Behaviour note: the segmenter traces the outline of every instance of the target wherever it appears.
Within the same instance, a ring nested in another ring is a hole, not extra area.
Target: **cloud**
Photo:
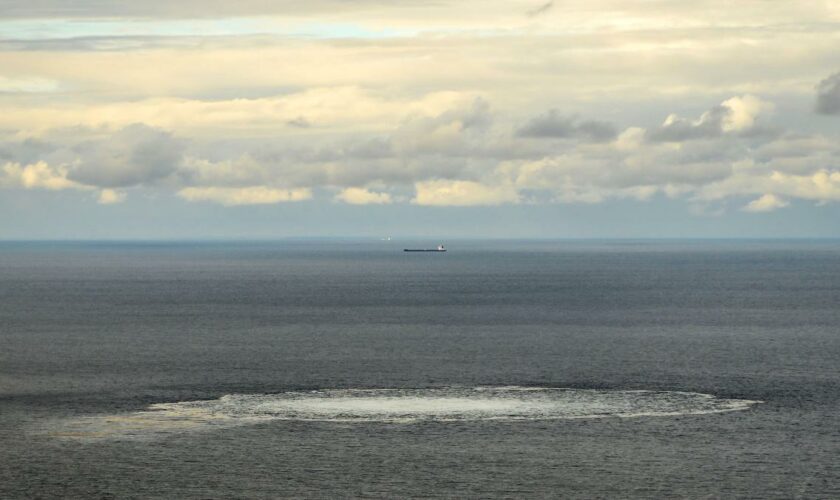
[[[441,179],[418,182],[415,185],[416,195],[411,202],[418,205],[435,206],[467,206],[494,205],[515,203],[519,202],[519,195],[513,185],[488,185],[473,181],[455,180],[445,180]]]
[[[139,123],[114,132],[108,127],[51,128],[36,138],[3,142],[0,135],[0,158],[9,166],[1,181],[5,187],[56,189],[97,189],[102,202],[121,202],[126,188],[173,192],[185,200],[226,205],[270,204],[309,199],[319,193],[331,193],[334,201],[352,204],[410,203],[423,206],[483,206],[522,203],[599,203],[612,199],[648,200],[658,195],[695,204],[721,206],[720,200],[760,197],[770,192],[780,200],[810,199],[821,203],[840,200],[840,145],[832,135],[792,133],[756,134],[772,104],[751,95],[729,98],[694,121],[683,120],[688,128],[712,127],[705,140],[651,141],[651,130],[631,125],[608,141],[592,141],[580,136],[591,132],[586,121],[553,110],[537,115],[517,131],[510,112],[500,111],[486,99],[469,93],[437,93],[416,99],[375,98],[371,102],[424,102],[401,112],[376,129],[348,130],[317,126],[305,132],[290,130],[284,121],[267,136],[181,135]],[[554,141],[533,140],[540,135],[569,136],[584,140]],[[348,95],[371,95],[355,91]]]
[[[56,17],[60,18],[121,17],[153,18],[182,17],[186,18],[267,14],[288,12],[291,2],[256,0],[241,0],[233,4],[226,2],[201,2],[190,0],[185,0],[178,2],[168,2],[161,0],[150,0],[140,3],[119,1],[105,2],[94,0],[75,0],[70,4],[57,0],[38,0],[24,5],[14,0],[0,0],[0,7],[3,13],[3,17],[44,18]],[[312,2],[317,5],[337,4],[321,0]]]
[[[46,93],[58,91],[60,88],[59,81],[38,77],[23,78],[19,77],[12,78],[0,75],[0,93]]]
[[[74,149],[79,157],[73,168],[69,171],[68,178],[74,181],[89,185],[112,188],[133,186],[152,182],[170,175],[176,170],[181,162],[184,144],[167,132],[140,124],[135,124],[124,128],[104,139],[92,141],[81,144]]]
[[[389,204],[393,201],[390,194],[381,192],[376,192],[361,188],[350,187],[343,190],[335,196],[335,200],[354,205],[383,204]]]
[[[104,205],[117,204],[123,202],[126,198],[126,194],[123,192],[111,189],[104,189],[100,191],[98,197],[97,202]]]
[[[759,200],[769,192],[780,200],[839,201],[840,141],[831,120],[803,123],[794,106],[814,96],[814,74],[823,75],[836,64],[839,7],[823,0],[788,2],[701,0],[675,3],[664,0],[442,0],[437,2],[370,0],[280,0],[204,1],[0,0],[0,18],[6,17],[0,49],[0,181],[7,189],[90,189],[79,198],[118,201],[128,192],[177,193],[186,200],[226,204],[277,203],[316,196],[345,203],[406,203],[422,205],[489,205],[509,203],[597,203],[612,199],[646,200],[659,195],[719,208],[728,200]],[[840,72],[819,83],[816,110],[837,114]],[[675,110],[661,126],[650,126],[650,117],[664,116]],[[766,95],[781,104],[774,115]]]
[[[128,18],[144,20],[165,19],[189,19],[262,16],[304,16],[341,14],[387,10],[399,12],[415,7],[422,10],[426,3],[418,0],[402,0],[398,2],[375,0],[355,0],[351,2],[344,0],[312,0],[302,3],[291,0],[239,0],[235,2],[219,1],[180,0],[176,2],[161,0],[146,0],[142,2],[89,0],[73,0],[72,4],[61,0],[36,0],[26,3],[22,3],[16,0],[0,0],[0,17],[20,18]],[[443,6],[452,6],[447,2],[442,2]]]
[[[214,161],[202,158],[197,158],[193,156],[185,156],[176,174],[181,183],[191,186],[244,187],[262,184],[272,184],[281,173],[273,171],[266,163],[256,160],[250,154],[246,153],[237,158]]]
[[[746,95],[739,97],[733,97],[727,100],[705,112],[697,120],[689,120],[674,114],[669,115],[665,121],[659,128],[648,131],[647,137],[652,141],[659,142],[680,142],[698,139],[705,139],[717,137],[729,133],[747,133],[755,127],[756,121],[760,115],[774,109],[774,105],[751,95]]]
[[[42,161],[55,164],[55,161],[48,161],[48,158],[56,148],[54,144],[38,139],[26,138],[22,140],[10,140],[6,142],[0,141],[0,164],[7,162],[26,164],[35,163]]]
[[[291,127],[302,128],[307,128],[311,127],[311,123],[303,116],[299,116],[288,120],[287,119],[286,124]]]
[[[528,11],[527,14],[528,17],[536,17],[546,13],[553,8],[554,4],[553,0],[548,2]]]
[[[519,129],[516,134],[520,137],[537,138],[579,138],[596,142],[610,141],[616,138],[617,132],[612,124],[600,121],[580,121],[576,117],[562,115],[557,109],[552,109],[547,112],[532,119]]]
[[[803,174],[790,174],[777,171],[768,171],[760,166],[752,165],[745,161],[745,166],[737,168],[731,175],[719,181],[700,186],[696,191],[693,198],[700,201],[721,200],[735,196],[757,195],[761,196],[766,193],[772,193],[777,197],[784,197],[790,199],[804,199],[823,203],[840,201],[840,170],[821,169]]]
[[[274,204],[286,202],[304,201],[312,198],[311,190],[305,188],[301,189],[279,189],[262,186],[239,188],[209,187],[189,187],[179,190],[177,195],[188,201],[195,202],[204,201],[217,203],[228,206]]]
[[[820,82],[817,88],[817,92],[816,109],[817,113],[829,115],[835,115],[840,114],[840,71],[828,77]]]
[[[0,185],[10,188],[17,187],[28,189],[43,189],[55,191],[70,189],[87,189],[88,187],[68,179],[67,174],[67,169],[63,167],[55,168],[42,161],[24,166],[19,163],[6,163],[0,171],[3,175],[0,179]]]
[[[121,101],[38,103],[23,107],[8,106],[0,116],[0,128],[10,127],[36,137],[54,128],[86,127],[90,129],[126,129],[111,140],[140,140],[142,135],[152,136],[154,131],[177,130],[186,134],[210,135],[220,138],[235,136],[266,137],[275,134],[288,134],[297,129],[302,132],[317,123],[317,128],[335,133],[387,130],[409,122],[420,124],[425,120],[460,120],[465,129],[479,127],[489,116],[484,102],[473,93],[448,91],[430,92],[407,96],[389,96],[355,86],[334,86],[330,87],[311,87],[296,92],[252,98],[201,99],[197,98],[161,97]],[[190,75],[167,74],[161,69],[160,77],[170,84],[172,80],[183,82],[189,80]],[[113,82],[117,87],[130,86],[132,82]],[[178,141],[169,136],[174,147]],[[149,76],[143,73],[137,79]],[[156,64],[152,58],[148,63]]]
[[[609,198],[634,198],[643,199],[652,195],[652,190],[667,193],[687,193],[704,185],[725,179],[732,174],[732,161],[744,153],[744,148],[715,142],[709,144],[704,142],[690,143],[678,146],[667,143],[653,143],[642,141],[644,129],[628,128],[615,142],[602,144],[576,144],[572,148],[539,158],[510,161],[505,169],[514,176],[516,185],[520,190],[543,191],[549,193],[552,199],[565,202],[597,203]]]
[[[743,209],[745,211],[755,213],[770,212],[780,208],[788,207],[789,203],[773,194],[764,194],[763,196],[748,203]]]
[[[760,99],[752,95],[746,95],[738,97],[733,97],[722,102],[721,105],[727,111],[722,118],[720,125],[723,132],[738,132],[750,129],[754,127],[756,120],[761,114],[769,112],[775,108],[774,104]]]
[[[211,2],[151,0],[147,2],[38,0],[31,2],[0,0],[0,16],[22,17],[4,29],[2,63],[3,75],[57,82],[63,106],[82,101],[86,105],[109,103],[115,108],[148,100],[157,102],[166,116],[177,99],[216,101],[226,98],[249,100],[277,89],[277,94],[321,87],[352,87],[382,89],[391,94],[414,95],[431,89],[478,90],[504,106],[522,102],[525,91],[532,103],[599,102],[616,110],[622,104],[672,96],[698,99],[722,93],[813,92],[804,77],[835,63],[837,10],[823,0],[803,0],[795,3],[749,1],[733,5],[717,0],[675,3],[607,0],[594,3],[576,0],[562,2],[562,15],[552,16],[550,24],[523,18],[522,13],[551,3],[533,0],[445,1],[344,1],[340,0]],[[130,119],[183,132],[180,124],[153,122],[154,112],[145,117],[134,116]],[[87,119],[120,119],[125,113],[93,113]],[[159,18],[206,18],[194,23]],[[90,36],[103,30],[110,25],[110,36]],[[253,15],[279,15],[264,19],[242,18]],[[25,107],[38,108],[42,104],[31,101]],[[47,24],[40,17],[59,18]],[[229,22],[222,20],[227,15],[239,17]],[[319,127],[322,122],[303,114]],[[84,18],[68,23],[66,17]],[[100,23],[90,18],[108,18]]]
[[[398,154],[463,154],[470,149],[470,141],[483,135],[492,124],[492,115],[489,104],[486,100],[478,97],[468,101],[453,102],[447,110],[434,114],[413,114],[401,123],[391,137],[391,143]]]
[[[792,197],[815,200],[823,202],[830,201],[840,201],[840,170],[821,169],[813,173],[804,175],[792,175],[774,171],[770,176],[769,180],[776,188],[776,192],[782,193]]]

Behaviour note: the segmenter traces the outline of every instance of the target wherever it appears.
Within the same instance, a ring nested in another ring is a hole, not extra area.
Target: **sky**
[[[239,0],[143,0],[0,0],[0,239],[147,239],[324,237],[661,238],[839,238],[840,231],[840,3],[835,0],[430,0]]]

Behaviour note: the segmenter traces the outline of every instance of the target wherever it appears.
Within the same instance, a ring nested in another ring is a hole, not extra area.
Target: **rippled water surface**
[[[448,253],[404,255],[400,248],[428,242],[296,242],[266,243],[0,243],[0,498],[552,497],[840,498],[840,373],[840,243],[823,242],[448,242]]]

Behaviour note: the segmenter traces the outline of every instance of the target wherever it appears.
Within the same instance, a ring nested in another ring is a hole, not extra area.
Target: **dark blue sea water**
[[[446,254],[405,254],[401,248],[438,242],[291,241],[266,243],[0,243],[0,498],[552,497],[839,498],[840,489],[840,242],[757,241],[449,242]]]

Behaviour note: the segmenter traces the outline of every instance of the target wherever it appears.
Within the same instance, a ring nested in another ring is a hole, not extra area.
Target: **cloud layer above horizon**
[[[822,207],[840,201],[840,6],[833,1],[767,2],[601,0],[557,2],[522,1],[345,1],[123,2],[36,0],[25,4],[0,0],[0,195],[13,189],[76,193],[80,203],[98,203],[104,211],[129,199],[170,195],[184,203],[232,206],[317,202],[331,205],[498,206],[530,204],[597,204],[612,200],[680,199],[698,215],[736,212],[761,215],[804,203]]]

